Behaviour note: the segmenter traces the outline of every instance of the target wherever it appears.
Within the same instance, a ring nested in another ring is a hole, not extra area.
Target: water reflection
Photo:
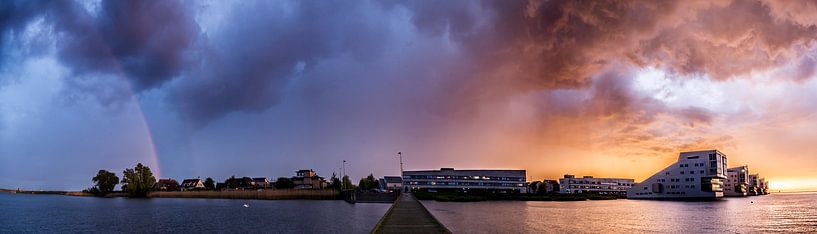
[[[660,233],[675,232],[710,232],[733,233],[762,232],[817,232],[817,194],[774,194],[760,197],[732,198],[711,202],[687,202],[665,201],[625,200],[570,202],[519,202],[507,201],[464,203],[445,203],[430,201],[423,202],[431,212],[452,231],[462,233],[521,233],[566,232],[577,233],[642,232]]]

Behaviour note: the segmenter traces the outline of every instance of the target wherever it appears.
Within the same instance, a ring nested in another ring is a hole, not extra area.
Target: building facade
[[[749,182],[748,184],[749,177],[749,173],[748,166],[740,166],[740,167],[727,168],[727,178],[724,182],[724,196],[729,196],[733,197],[740,196],[748,196]]]
[[[202,179],[197,178],[197,179],[184,179],[181,185],[181,189],[184,191],[203,190],[205,189],[205,187]]]
[[[155,182],[154,189],[154,190],[161,191],[177,191],[179,190],[179,186],[178,182],[174,179],[170,178],[166,179],[159,179],[156,184]]]
[[[677,162],[662,170],[640,183],[635,185],[627,191],[627,197],[633,199],[710,199],[723,197],[723,193],[724,182],[727,178],[727,156],[718,150],[706,150],[704,151],[681,152]]]
[[[442,168],[438,170],[403,171],[403,185],[413,191],[428,191],[432,192],[441,191],[486,192],[511,193],[527,193],[526,170],[456,170],[452,168]]]
[[[581,178],[577,178],[573,175],[568,174],[559,180],[559,193],[565,194],[584,193],[620,195],[626,195],[626,191],[634,185],[634,179],[610,178],[595,178],[591,176],[585,176]]]
[[[386,190],[401,191],[403,186],[403,181],[401,177],[397,176],[384,176],[384,178],[379,179],[378,182],[379,188],[383,190]]]
[[[291,178],[291,179],[295,185],[295,189],[322,189],[327,187],[327,183],[323,177],[318,176],[314,170],[310,169],[306,170],[302,170],[296,171],[296,176]]]

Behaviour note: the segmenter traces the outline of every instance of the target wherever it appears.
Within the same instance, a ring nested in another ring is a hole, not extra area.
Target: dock
[[[404,193],[397,199],[391,207],[381,219],[372,231],[372,233],[452,233],[448,229],[433,216],[414,196],[409,193]]]

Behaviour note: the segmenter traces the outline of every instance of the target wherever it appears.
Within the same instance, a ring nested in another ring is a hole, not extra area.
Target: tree
[[[115,187],[119,182],[119,178],[112,172],[105,170],[99,170],[97,175],[91,179],[95,184],[95,186],[87,190],[92,193],[98,196],[103,196],[108,193],[112,192],[115,188]]]
[[[226,186],[230,189],[235,189],[239,186],[239,182],[235,177],[234,175],[232,176],[226,180],[225,181]]]
[[[204,183],[205,189],[208,190],[214,190],[215,188],[215,182],[212,178],[208,177],[207,177]]]
[[[355,185],[353,184],[348,176],[349,175],[344,175],[342,179],[342,188],[345,189],[354,189],[355,187]]]
[[[543,186],[542,182],[538,181],[534,181],[529,184],[529,189],[530,193],[540,193],[540,186]]]
[[[333,173],[331,179],[330,178],[330,183],[329,188],[337,190],[341,190],[341,182],[340,180],[335,173]]]
[[[279,177],[276,181],[274,186],[275,186],[276,189],[291,189],[295,187],[295,183],[289,178],[285,177]]]
[[[147,197],[148,192],[152,189],[156,182],[156,180],[151,171],[149,167],[144,166],[139,162],[134,169],[126,169],[123,173],[127,183],[125,187],[127,192],[130,197]]]
[[[377,182],[373,174],[371,174],[365,178],[361,178],[358,185],[361,190],[368,190],[373,189],[378,187]]]

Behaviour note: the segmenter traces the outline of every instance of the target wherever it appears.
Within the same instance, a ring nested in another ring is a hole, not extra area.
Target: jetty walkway
[[[404,193],[398,198],[392,206],[378,223],[372,231],[372,233],[451,233],[448,229],[435,218],[414,196],[409,193]]]

